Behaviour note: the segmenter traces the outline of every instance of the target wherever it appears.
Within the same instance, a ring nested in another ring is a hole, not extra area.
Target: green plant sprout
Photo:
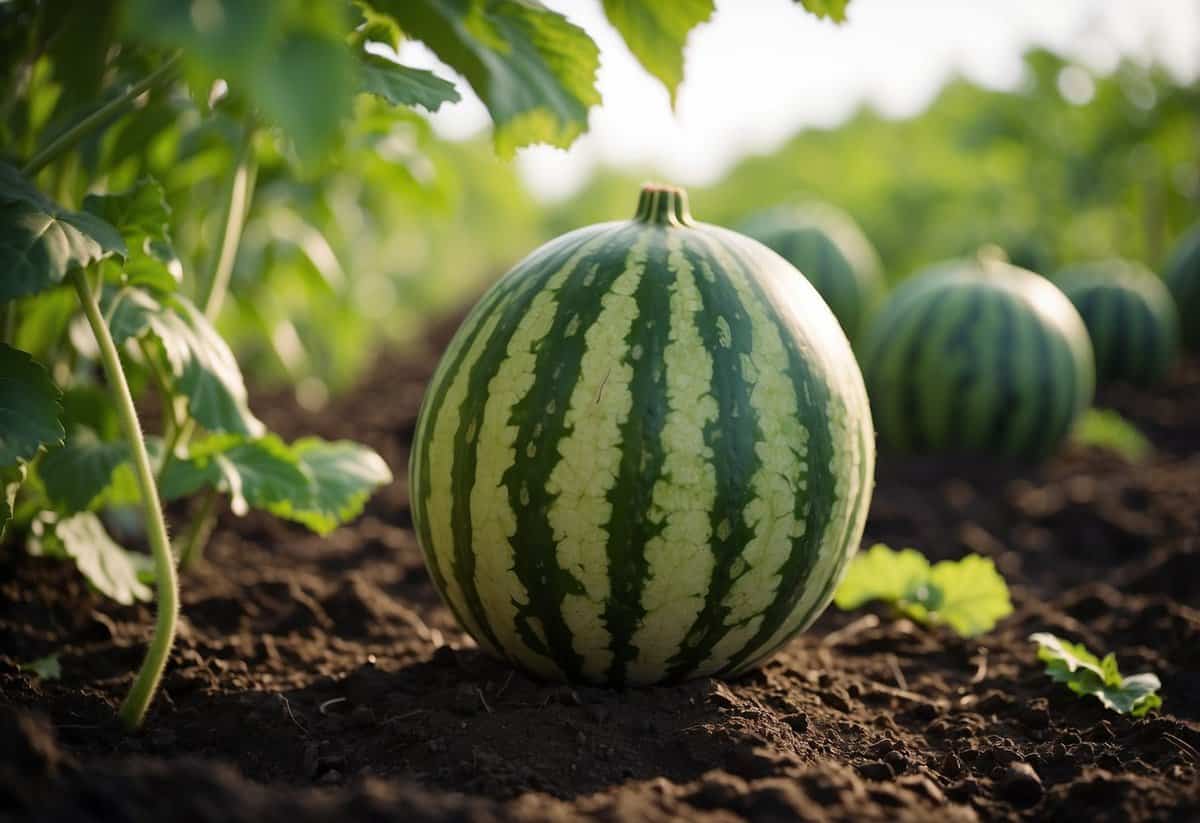
[[[922,554],[911,548],[894,551],[884,544],[877,544],[854,557],[835,595],[834,602],[842,610],[853,610],[870,601],[880,601],[890,605],[899,613],[923,625],[946,625],[962,637],[974,637],[992,630],[998,621],[1013,612],[1007,586],[991,560],[972,553],[956,561],[942,561],[932,565]]]
[[[1081,696],[1094,696],[1107,708],[1118,713],[1141,717],[1162,705],[1162,699],[1156,692],[1162,687],[1159,679],[1154,673],[1143,673],[1126,677],[1120,674],[1115,655],[1109,652],[1102,660],[1089,651],[1085,645],[1072,643],[1049,633],[1035,633],[1028,638],[1038,645],[1037,658],[1046,664],[1045,671],[1055,682],[1064,683],[1074,693]]]
[[[1132,463],[1140,462],[1148,458],[1153,452],[1152,444],[1132,423],[1114,410],[1091,408],[1084,413],[1077,422],[1071,434],[1071,440],[1078,445],[1092,446],[1112,452]]]

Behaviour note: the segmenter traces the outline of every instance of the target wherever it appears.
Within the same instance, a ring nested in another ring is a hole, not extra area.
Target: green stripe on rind
[[[947,295],[934,315],[913,332],[919,336],[920,355],[914,367],[914,375],[905,390],[905,418],[908,424],[905,440],[908,448],[915,451],[952,448],[959,442],[957,427],[962,421],[964,395],[969,386],[980,377],[972,345],[971,335],[986,297],[979,288],[965,287]]]
[[[810,623],[827,605],[844,560],[852,554],[861,536],[873,470],[872,426],[864,387],[859,372],[842,366],[851,355],[847,338],[833,317],[813,310],[815,295],[801,295],[795,287],[763,274],[746,278],[751,290],[767,309],[786,351],[786,373],[800,419],[808,422],[806,449],[796,452],[803,462],[803,475],[792,479],[793,511],[805,520],[799,534],[793,535],[786,559],[778,571],[776,595],[763,612],[761,621],[740,649],[725,655],[718,672],[740,671],[752,665],[796,631]],[[762,258],[761,248],[730,232],[717,233],[714,241],[726,250],[733,265],[762,273],[777,270]]]
[[[646,576],[638,594],[640,607],[644,615],[629,641],[635,653],[620,679],[636,684],[658,681],[678,652],[705,602],[714,569],[712,513],[717,494],[717,468],[712,447],[706,439],[718,414],[718,402],[713,393],[715,339],[703,340],[698,326],[703,301],[698,286],[699,272],[683,252],[684,239],[693,233],[673,232],[666,236],[668,254],[660,271],[669,272],[670,285],[668,310],[659,316],[659,323],[667,320],[669,334],[658,362],[649,361],[644,371],[661,372],[665,413],[657,440],[632,447],[660,465],[644,515],[654,529],[642,546]]]

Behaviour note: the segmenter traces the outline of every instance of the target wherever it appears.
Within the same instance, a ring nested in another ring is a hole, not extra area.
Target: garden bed
[[[436,598],[412,535],[404,475],[416,411],[435,356],[384,358],[357,390],[316,416],[303,414],[284,398],[260,398],[254,407],[281,434],[355,438],[376,448],[400,475],[356,523],[323,540],[265,516],[224,517],[203,567],[183,580],[183,619],[164,685],[141,735],[124,736],[111,723],[143,650],[153,618],[149,607],[118,607],[96,597],[70,567],[8,551],[0,561],[0,813],[44,819],[212,820],[437,819],[845,819],[993,819],[1132,820],[1200,818],[1200,360],[1182,364],[1166,386],[1152,392],[1116,391],[1104,398],[1146,431],[1159,452],[1136,467],[1102,451],[1072,446],[1039,468],[883,458],[865,540],[919,548],[933,560],[974,552],[992,557],[1010,583],[1016,612],[990,634],[971,641],[892,619],[882,611],[830,612],[760,670],[732,683],[702,680],[672,687],[620,692],[540,684],[480,654]],[[1095,699],[1078,699],[1043,674],[1027,635],[1045,629],[1118,654],[1123,672],[1155,671],[1163,680],[1164,710],[1140,721],[1104,711]],[[39,680],[16,665],[57,651],[62,679]]]

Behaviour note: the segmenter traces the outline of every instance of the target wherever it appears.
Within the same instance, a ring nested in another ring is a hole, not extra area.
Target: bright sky
[[[744,155],[771,151],[802,127],[836,125],[865,101],[891,117],[918,113],[955,71],[990,87],[1012,88],[1021,81],[1021,52],[1038,44],[1076,57],[1087,70],[1109,72],[1121,56],[1162,63],[1180,77],[1200,77],[1200,0],[852,0],[846,25],[819,21],[795,7],[792,0],[718,0],[714,18],[693,31],[687,46],[685,76],[673,113],[665,89],[641,68],[603,16],[599,0],[542,0],[588,31],[602,49],[598,85],[605,102],[591,111],[589,132],[566,151],[539,146],[520,151],[516,163],[534,193],[548,200],[563,197],[580,187],[598,164],[653,171],[668,181],[691,185],[712,182]],[[464,102],[444,108],[431,118],[440,134],[452,140],[473,135],[490,125],[485,108],[461,81]],[[454,76],[417,43],[402,47],[402,60]]]

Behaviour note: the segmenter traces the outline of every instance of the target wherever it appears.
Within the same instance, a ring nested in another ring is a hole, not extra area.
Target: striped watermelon
[[[1142,265],[1130,261],[1116,259],[1083,264],[1066,269],[1057,275],[1055,281],[1079,311],[1088,330],[1095,356],[1098,383],[1120,380],[1149,386],[1164,378],[1172,366],[1177,350],[1178,326],[1177,313],[1172,296],[1160,279]]]
[[[1035,459],[1051,452],[1067,433],[1078,415],[1090,404],[1094,383],[1093,357],[1087,333],[1079,314],[1058,288],[1039,275],[1000,261],[982,259],[941,264],[903,283],[881,308],[864,346],[862,362],[881,445],[898,452],[982,453]]]
[[[739,230],[776,251],[794,265],[809,281],[826,301],[849,337],[857,342],[883,290],[883,280],[879,259],[871,243],[851,217],[835,207],[825,204],[814,203],[800,206],[779,206],[753,216],[740,226]]]
[[[1196,224],[1176,245],[1164,271],[1164,278],[1176,302],[1182,323],[1182,339],[1185,346],[1194,351],[1200,351],[1200,224]]]
[[[545,678],[619,685],[742,672],[771,653],[820,614],[860,539],[871,490],[875,454],[869,404],[849,344],[825,304],[782,258],[741,234],[691,221],[682,190],[647,186],[632,221],[598,224],[569,233],[536,250],[489,290],[459,329],[427,389],[409,466],[414,525],[433,581],[460,622],[484,649]]]

